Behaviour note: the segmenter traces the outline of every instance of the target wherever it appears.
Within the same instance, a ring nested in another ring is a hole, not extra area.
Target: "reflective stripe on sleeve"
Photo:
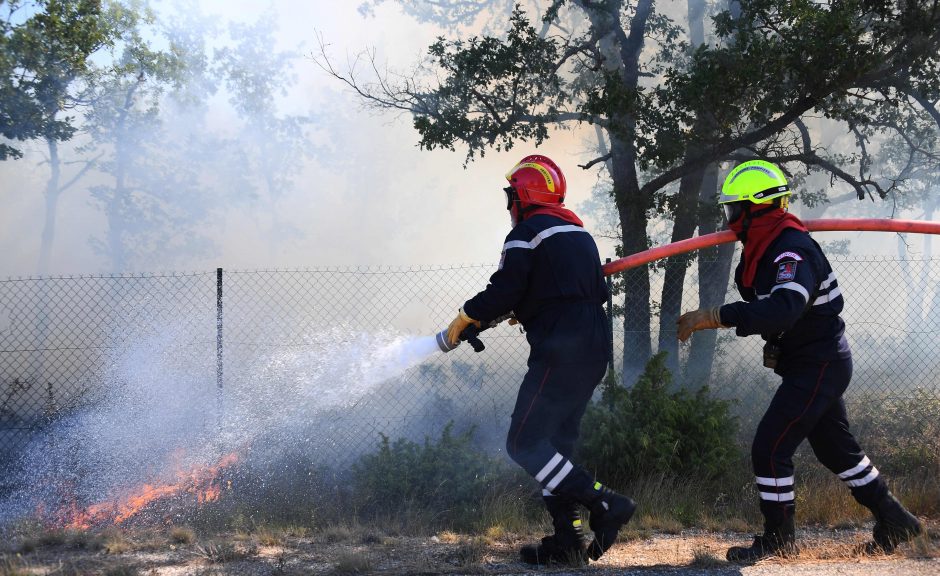
[[[543,240],[557,233],[578,232],[586,232],[585,228],[575,225],[562,225],[548,228],[536,235],[532,240],[527,242],[519,240],[511,241],[504,244],[504,250],[515,248],[532,249],[536,248]]]
[[[771,293],[779,289],[786,289],[794,291],[800,293],[803,297],[805,302],[809,300],[809,294],[807,290],[803,286],[798,283],[794,282],[788,282],[776,285],[771,289]]]
[[[837,286],[828,293],[824,295],[817,297],[813,304],[813,306],[824,304],[836,299],[837,297],[841,296],[841,289]]]

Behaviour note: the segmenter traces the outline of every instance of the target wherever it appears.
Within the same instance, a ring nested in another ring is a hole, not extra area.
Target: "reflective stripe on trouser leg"
[[[559,484],[566,478],[573,468],[573,464],[567,459],[557,452],[542,468],[536,475],[535,478],[549,493],[553,493]]]
[[[761,500],[772,502],[793,502],[795,499],[794,484],[794,477],[790,476],[783,478],[777,478],[763,477],[757,476],[756,481],[758,490]]]

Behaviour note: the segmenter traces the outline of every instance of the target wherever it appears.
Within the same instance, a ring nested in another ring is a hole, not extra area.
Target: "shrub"
[[[389,516],[422,509],[441,519],[456,519],[465,518],[479,512],[488,489],[506,467],[477,449],[471,444],[473,429],[457,435],[452,433],[453,423],[444,428],[438,441],[432,443],[427,437],[423,445],[404,439],[393,441],[383,434],[378,452],[363,456],[352,468],[353,498],[363,513],[375,516]]]
[[[580,456],[586,466],[605,481],[620,484],[656,474],[695,478],[699,481],[719,479],[726,476],[742,458],[737,441],[737,421],[729,412],[729,402],[712,397],[706,386],[692,393],[685,390],[670,392],[671,375],[665,365],[665,352],[650,358],[643,374],[632,388],[606,383],[600,402],[590,405],[584,418]]]
[[[848,411],[853,430],[863,448],[877,463],[879,469],[892,475],[930,477],[935,477],[940,468],[940,402],[935,391],[918,388],[901,393],[888,395],[871,392],[863,393],[851,400]]]

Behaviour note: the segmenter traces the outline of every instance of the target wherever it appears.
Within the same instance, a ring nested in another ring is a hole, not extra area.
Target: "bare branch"
[[[607,153],[588,162],[584,164],[579,164],[578,166],[584,169],[588,169],[597,164],[602,162],[606,162],[607,160],[611,159],[612,155],[611,153]]]

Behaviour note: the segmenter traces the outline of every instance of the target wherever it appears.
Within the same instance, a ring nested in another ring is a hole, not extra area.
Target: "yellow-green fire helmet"
[[[756,204],[766,204],[777,198],[792,195],[787,180],[781,169],[775,165],[764,160],[751,160],[736,166],[727,176],[722,186],[719,204],[746,201]]]

